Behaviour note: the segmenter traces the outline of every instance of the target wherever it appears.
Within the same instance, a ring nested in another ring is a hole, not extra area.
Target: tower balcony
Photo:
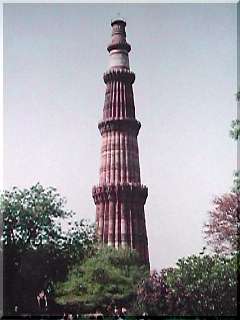
[[[131,133],[135,136],[137,136],[141,127],[141,123],[138,120],[134,119],[129,119],[123,118],[121,119],[107,119],[103,121],[99,122],[98,127],[101,134],[102,135],[106,132],[116,131],[121,132],[127,132]]]
[[[138,203],[145,204],[148,194],[148,188],[144,185],[132,183],[121,183],[116,184],[106,184],[94,186],[92,190],[92,195],[95,202],[95,204],[108,201],[115,201],[134,202]]]

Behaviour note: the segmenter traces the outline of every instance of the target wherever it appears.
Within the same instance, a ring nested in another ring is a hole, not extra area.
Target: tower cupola
[[[126,22],[122,19],[119,18],[117,19],[112,20],[111,24],[112,28],[112,37],[111,42],[108,46],[107,49],[109,52],[110,57],[109,60],[109,65],[110,69],[115,69],[122,68],[129,69],[129,59],[128,54],[131,50],[131,46],[127,43],[126,38],[126,30],[125,32]]]

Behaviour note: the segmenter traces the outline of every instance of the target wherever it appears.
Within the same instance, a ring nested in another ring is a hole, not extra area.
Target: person
[[[127,314],[127,309],[124,307],[122,307],[121,310],[121,318],[125,318]]]
[[[63,319],[61,320],[68,320],[68,314],[64,312]]]
[[[148,313],[147,312],[143,312],[142,317],[143,315],[143,319],[147,319],[148,315]]]
[[[38,306],[38,307],[40,311],[40,312],[45,313],[47,310],[47,298],[45,293],[44,290],[41,290],[37,296]]]
[[[114,314],[119,315],[119,306],[118,308],[115,304],[114,310]]]
[[[123,320],[125,318],[126,310],[125,308],[115,306],[114,313],[114,318],[117,320]],[[123,315],[122,311],[123,309],[124,313]]]
[[[107,316],[113,316],[114,314],[113,307],[112,303],[108,305],[106,309]]]

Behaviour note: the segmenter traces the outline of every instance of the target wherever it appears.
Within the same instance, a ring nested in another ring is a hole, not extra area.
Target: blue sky
[[[130,67],[137,74],[134,86],[136,117],[143,124],[138,137],[142,182],[149,187],[149,195],[145,207],[151,266],[157,269],[174,264],[179,257],[199,252],[204,245],[202,227],[214,196],[230,191],[232,183],[232,173],[236,166],[236,146],[228,134],[231,121],[236,117],[237,66],[236,37],[236,5],[232,4],[64,4],[4,4],[4,187],[8,189],[15,185],[26,188],[39,181],[45,186],[55,186],[68,201],[68,207],[76,211],[79,218],[95,219],[95,206],[91,196],[92,186],[98,183],[101,138],[96,124],[101,120],[105,91],[105,86],[102,77],[108,66],[108,53],[106,48],[111,36],[110,20],[119,12],[127,21],[127,38],[132,47],[130,54]]]

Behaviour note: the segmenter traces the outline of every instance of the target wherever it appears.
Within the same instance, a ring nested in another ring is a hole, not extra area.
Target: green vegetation
[[[73,222],[74,213],[66,210],[64,206],[66,202],[57,192],[54,188],[45,188],[38,183],[29,189],[21,190],[15,187],[10,191],[5,191],[1,196],[1,213],[3,217],[3,229],[4,287],[4,313],[12,312],[16,304],[20,310],[35,312],[36,304],[36,294],[41,289],[47,290],[49,294],[49,299],[53,298],[53,283],[57,281],[64,281],[69,268],[73,265],[82,261],[84,257],[93,252],[94,248],[94,226],[88,225],[85,221]],[[64,233],[60,223],[63,219],[71,227]]]
[[[77,313],[94,312],[99,310],[107,315],[109,306],[117,305],[126,307],[129,314],[138,315],[146,312],[150,315],[195,316],[205,315],[236,316],[237,278],[238,263],[237,256],[237,209],[239,201],[239,193],[229,193],[214,200],[214,208],[210,211],[209,222],[205,225],[208,242],[215,252],[213,255],[201,254],[179,259],[175,267],[149,273],[148,269],[139,262],[137,253],[133,250],[104,247],[97,250],[94,226],[90,225],[83,220],[74,221],[74,213],[65,209],[66,202],[57,192],[55,188],[45,188],[39,184],[27,189],[22,190],[15,188],[11,191],[5,191],[1,196],[1,212],[4,222],[3,232],[4,274],[4,314],[12,313],[15,305],[19,306],[19,312],[37,312],[36,295],[41,288],[47,292],[50,313],[57,314],[61,308]],[[63,221],[68,225],[68,229],[64,231],[61,225]]]
[[[240,137],[240,119],[234,119],[231,124],[230,135],[233,139],[239,143]],[[234,172],[234,181],[233,190],[231,190],[235,193],[239,193],[240,191],[240,171],[238,170]],[[236,95],[236,97],[238,104],[238,108],[239,110],[240,95],[240,91],[238,91]],[[240,109],[239,111],[238,109],[238,117],[239,115]],[[239,145],[238,146],[239,148]]]
[[[70,272],[66,282],[57,284],[56,289],[56,294],[58,303],[67,304],[65,303],[72,304],[80,303],[82,309],[84,306],[90,309],[94,310],[98,309],[106,311],[107,307],[111,304],[130,306],[136,297],[136,291],[138,283],[149,273],[146,267],[141,265],[135,252],[128,249],[121,249],[117,250],[113,248],[107,248],[107,247],[100,250],[93,256],[85,260],[81,266],[75,266]]]
[[[218,315],[231,316],[236,316],[237,312],[237,255],[226,257],[222,257],[218,255],[211,256],[202,254],[203,255],[194,255],[178,260],[176,267],[162,270],[160,273],[153,272],[149,278],[144,281],[138,290],[137,302],[135,308],[137,313],[145,311],[152,315],[200,316],[214,316]]]

